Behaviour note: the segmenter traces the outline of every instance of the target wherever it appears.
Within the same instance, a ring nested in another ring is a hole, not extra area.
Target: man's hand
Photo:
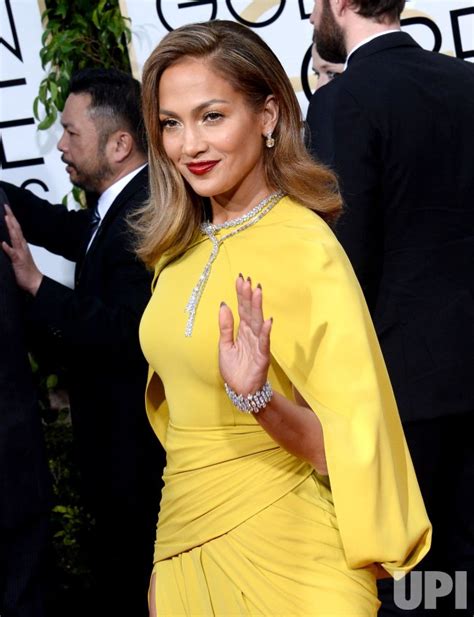
[[[7,242],[2,242],[2,247],[6,254],[10,257],[15,275],[17,283],[20,287],[35,296],[42,281],[43,275],[38,269],[34,261],[27,243],[24,237],[20,226],[13,214],[9,206],[5,204],[6,213],[5,218],[6,225],[10,236],[11,246]]]

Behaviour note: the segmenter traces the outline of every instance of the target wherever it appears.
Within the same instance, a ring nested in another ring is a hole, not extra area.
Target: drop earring
[[[272,132],[268,132],[266,135],[266,141],[265,143],[267,148],[273,148],[275,144],[275,140],[272,136]]]

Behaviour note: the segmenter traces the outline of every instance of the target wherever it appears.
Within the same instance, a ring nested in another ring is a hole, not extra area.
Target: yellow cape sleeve
[[[329,229],[319,218],[313,216],[302,226],[283,226],[279,231],[274,227],[268,229],[278,248],[278,265],[259,275],[264,282],[264,303],[274,317],[271,339],[272,355],[294,385],[318,416],[323,426],[326,454],[336,513],[348,563],[353,569],[380,562],[392,576],[410,570],[429,551],[431,529],[405,440],[393,393],[376,335],[361,291],[346,255]]]

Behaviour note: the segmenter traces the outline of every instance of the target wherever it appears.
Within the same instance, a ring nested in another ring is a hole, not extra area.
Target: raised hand
[[[220,308],[219,317],[220,338],[219,343],[219,368],[224,381],[237,393],[245,395],[253,393],[262,388],[266,381],[270,362],[270,333],[272,325],[272,318],[264,320],[262,306],[262,288],[258,284],[253,290],[250,278],[246,280],[240,274],[236,281],[236,287],[238,306],[238,310],[240,321],[236,337],[234,341],[234,319],[231,309],[223,303]]]
[[[20,225],[7,204],[5,204],[6,215],[5,216],[5,221],[10,237],[11,247],[7,242],[2,242],[2,247],[6,254],[10,257],[15,275],[17,283],[21,288],[35,295],[42,281],[43,276],[37,267],[34,261],[27,243],[23,235]]]

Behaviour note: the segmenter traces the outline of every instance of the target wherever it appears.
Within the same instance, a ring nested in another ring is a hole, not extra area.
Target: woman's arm
[[[273,319],[264,320],[262,308],[262,290],[259,285],[253,290],[250,278],[246,280],[240,275],[236,282],[236,288],[240,321],[237,335],[234,340],[234,321],[232,312],[227,305],[222,303],[219,316],[220,333],[219,354],[220,369],[224,381],[238,394],[248,395],[261,389],[266,382],[270,363],[270,333]],[[327,474],[323,434],[321,424],[316,414],[295,389],[295,402],[288,399],[279,393],[274,392],[270,402],[254,416],[268,434],[283,448],[292,454],[308,462],[321,474]]]
[[[295,391],[297,402],[291,401],[276,391],[267,406],[255,415],[258,422],[273,439],[283,448],[295,456],[309,462],[321,475],[327,475],[327,471],[322,426],[316,414]]]

